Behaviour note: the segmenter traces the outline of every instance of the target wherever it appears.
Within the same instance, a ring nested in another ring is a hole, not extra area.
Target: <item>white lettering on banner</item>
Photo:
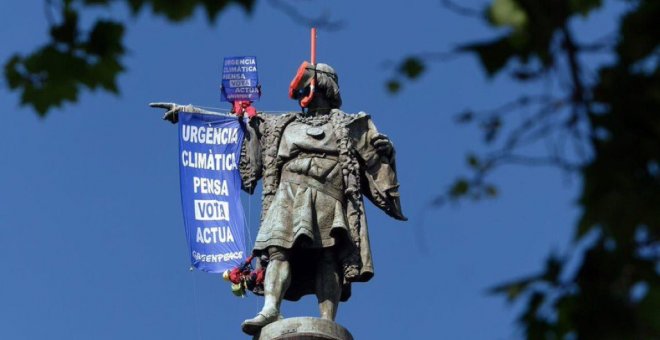
[[[227,98],[231,100],[235,100],[250,99],[251,94],[240,94],[234,93],[236,94],[227,94]]]
[[[233,235],[229,227],[203,227],[205,228],[198,227],[196,233],[196,242],[204,244],[219,243],[235,242]]]
[[[222,171],[230,171],[237,168],[236,159],[236,154],[231,153],[227,154],[213,154],[210,149],[208,153],[193,152],[188,150],[183,150],[181,154],[181,161],[183,166],[193,168]]]
[[[238,128],[219,128],[200,126],[182,124],[182,137],[185,142],[204,144],[223,145],[230,144],[234,144],[238,142]]]
[[[223,80],[233,80],[242,79],[246,79],[246,78],[244,74],[230,73],[225,73],[227,74],[223,74]]]
[[[256,59],[254,58],[244,58],[242,59],[230,59],[224,60],[224,64],[225,66],[232,65],[256,65]]]
[[[231,73],[242,73],[240,72],[246,73],[253,72],[257,72],[257,68],[254,66],[227,66],[223,67],[223,72],[224,74]]]
[[[247,79],[243,80],[231,80],[229,81],[230,87],[248,87],[252,86],[251,80],[250,79]]]
[[[202,221],[229,221],[229,211],[228,202],[223,201],[211,200],[194,200],[195,212],[195,219]]]
[[[194,193],[209,194],[217,195],[228,196],[228,187],[227,180],[223,180],[215,179],[200,177],[193,176]]]
[[[192,257],[197,261],[210,263],[225,262],[236,260],[243,260],[243,251],[236,252],[232,252],[221,254],[202,254],[192,250]]]
[[[233,90],[237,93],[244,93],[242,94],[248,93],[246,94],[254,93],[258,93],[259,91],[259,89],[258,88],[250,87],[238,87],[240,88],[236,88]]]

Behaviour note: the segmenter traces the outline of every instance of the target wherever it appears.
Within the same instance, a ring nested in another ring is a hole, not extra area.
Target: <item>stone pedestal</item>
[[[253,340],[353,340],[352,335],[345,328],[334,322],[317,318],[309,317],[297,317],[280,320],[270,324],[264,327],[258,335],[254,336]]]

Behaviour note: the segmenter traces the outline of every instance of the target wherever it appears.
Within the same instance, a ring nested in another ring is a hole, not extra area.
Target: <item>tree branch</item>
[[[48,22],[49,26],[51,26],[55,25],[55,19],[53,11],[53,6],[52,0],[44,0],[44,10],[45,16]]]
[[[577,116],[587,112],[585,111],[580,111],[580,108],[587,110],[588,106],[586,96],[585,86],[581,78],[581,69],[579,64],[577,55],[578,51],[578,47],[575,42],[570,31],[565,24],[561,29],[564,39],[564,47],[566,51],[569,67],[571,79],[573,86],[572,101],[575,105],[574,115],[576,115],[575,119],[577,120]]]
[[[450,0],[442,0],[441,2],[444,7],[449,10],[459,15],[468,17],[472,17],[481,19],[485,18],[483,12],[479,10],[460,5]]]
[[[542,157],[529,156],[512,154],[504,155],[499,159],[499,163],[506,164],[516,164],[530,166],[549,166],[558,167],[564,170],[571,172],[579,170],[582,166],[579,164],[574,164],[567,161],[566,160],[556,156]]]
[[[282,12],[291,18],[295,22],[311,28],[312,27],[328,31],[336,31],[344,27],[344,21],[336,21],[330,20],[328,13],[322,14],[315,18],[308,17],[304,15],[294,6],[290,4],[285,0],[270,0],[269,3],[276,9]]]

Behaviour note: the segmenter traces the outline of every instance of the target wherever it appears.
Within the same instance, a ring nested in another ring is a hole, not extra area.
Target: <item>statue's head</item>
[[[304,61],[291,83],[289,91],[289,97],[299,101],[302,107],[307,107],[311,102],[314,96],[322,96],[329,104],[331,108],[340,108],[342,104],[337,74],[333,68],[327,64],[321,63],[314,65]]]

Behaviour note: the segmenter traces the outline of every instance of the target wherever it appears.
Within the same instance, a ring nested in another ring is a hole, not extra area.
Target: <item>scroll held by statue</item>
[[[200,270],[213,273],[219,273],[239,265],[246,256],[245,233],[245,216],[240,200],[240,188],[241,182],[238,166],[243,135],[243,130],[238,119],[228,116],[179,112],[179,155],[181,198],[185,229],[192,265]]]

